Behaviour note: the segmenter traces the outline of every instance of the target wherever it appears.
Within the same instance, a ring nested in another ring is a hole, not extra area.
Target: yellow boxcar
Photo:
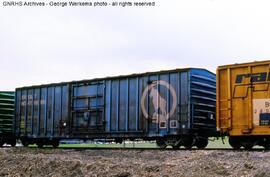
[[[223,135],[228,135],[230,144],[234,149],[238,149],[243,146],[246,149],[250,149],[255,145],[265,146],[266,150],[270,148],[270,88],[270,60],[264,61],[248,63],[219,66],[217,70],[217,108],[216,112],[217,116],[217,127]]]

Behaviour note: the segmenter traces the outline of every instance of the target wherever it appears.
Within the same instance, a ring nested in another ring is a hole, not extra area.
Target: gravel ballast
[[[147,176],[161,176],[165,177],[178,176],[188,177],[207,176],[250,176],[263,177],[270,176],[268,170],[270,166],[270,152],[258,151],[253,151],[249,152],[243,151],[205,150],[197,150],[187,151],[183,150],[175,151],[143,150],[77,150],[55,149],[40,149],[16,147],[18,148],[0,148],[0,162],[1,160],[0,176],[52,176],[56,177],[61,176],[92,176],[101,177],[105,176],[116,177],[125,177],[132,176],[136,177]]]

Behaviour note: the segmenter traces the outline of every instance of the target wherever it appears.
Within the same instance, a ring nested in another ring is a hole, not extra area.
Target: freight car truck
[[[250,149],[255,145],[259,145],[269,149],[270,147],[270,86],[269,88],[270,81],[270,61],[265,61],[261,62],[255,62],[222,66],[218,67],[217,72],[217,127],[223,135],[229,135],[229,143],[234,149],[238,149],[242,146],[246,149]]]
[[[152,140],[156,140],[158,146],[164,148],[169,145],[176,149],[182,146],[189,148],[196,145],[199,149],[207,146],[209,136],[215,136],[216,132],[215,110],[216,98],[216,89],[215,74],[204,69],[188,68],[186,69],[181,69],[113,77],[44,85],[19,88],[16,89],[16,135],[22,142],[24,146],[36,143],[40,148],[44,145],[52,145],[57,148],[60,139],[80,139],[84,140],[95,139],[113,139],[119,143],[126,139],[133,140],[137,139]]]
[[[13,92],[0,91],[0,147],[1,147],[5,144],[9,144],[13,146],[17,145],[16,144],[16,139],[14,133],[14,120],[15,102],[15,93]]]

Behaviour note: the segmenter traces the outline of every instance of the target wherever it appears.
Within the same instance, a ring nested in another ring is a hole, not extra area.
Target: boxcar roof
[[[243,63],[239,63],[224,65],[219,66],[218,69],[233,68],[241,67],[252,66],[260,65],[269,64],[270,62],[270,60],[264,60],[260,61],[256,61]]]
[[[152,72],[136,73],[125,75],[112,76],[97,78],[90,79],[78,80],[63,82],[55,83],[43,84],[39,85],[25,86],[16,88],[16,90],[18,89],[22,89],[31,88],[40,87],[45,86],[43,87],[49,86],[53,86],[53,85],[57,86],[58,85],[62,85],[72,83],[79,83],[95,81],[108,80],[118,79],[129,78],[135,77],[146,76],[156,74],[164,74],[168,73],[175,72],[187,71],[192,69],[203,70],[215,75],[216,74],[206,69],[202,68],[175,68],[177,69],[166,70],[154,71]]]

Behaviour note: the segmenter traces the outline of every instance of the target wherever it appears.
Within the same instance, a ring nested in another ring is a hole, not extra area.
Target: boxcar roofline
[[[35,88],[51,86],[58,86],[73,83],[78,83],[91,82],[103,80],[110,80],[117,79],[128,78],[144,76],[156,74],[164,74],[174,72],[178,72],[187,71],[193,69],[204,70],[212,74],[216,74],[206,69],[202,68],[191,67],[189,68],[180,68],[168,70],[164,70],[156,71],[151,72],[137,73],[127,75],[123,75],[104,77],[90,79],[78,80],[64,82],[54,83],[45,84],[29,86],[21,87],[16,88],[16,90],[25,89],[31,88],[31,89]]]
[[[237,64],[239,63],[224,65],[218,66],[218,69],[235,68],[250,66],[255,66],[267,64],[270,62],[270,60],[266,60],[256,61],[256,60],[252,62],[241,63]]]

